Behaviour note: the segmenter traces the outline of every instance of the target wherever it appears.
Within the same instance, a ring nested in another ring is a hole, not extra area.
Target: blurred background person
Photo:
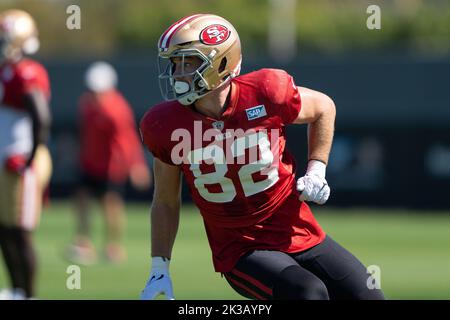
[[[51,116],[49,108],[50,86],[46,69],[38,62],[25,58],[25,55],[36,53],[39,47],[38,32],[33,18],[26,12],[19,10],[8,10],[0,13],[0,177],[0,245],[10,279],[12,290],[4,289],[0,295],[2,299],[18,299],[34,297],[35,292],[34,288],[37,266],[37,259],[32,240],[32,232],[38,224],[41,211],[43,193],[50,179],[52,169],[50,155],[46,145],[51,122]]]
[[[117,74],[113,67],[105,62],[95,62],[87,70],[85,76],[85,84],[88,90],[81,97],[79,103],[80,157],[80,170],[81,184],[75,195],[76,215],[76,235],[72,245],[67,248],[66,256],[69,260],[81,264],[89,265],[95,262],[97,258],[96,250],[91,241],[90,214],[90,195],[99,197],[104,215],[106,234],[104,252],[105,258],[111,262],[123,262],[126,258],[126,251],[122,243],[126,220],[123,196],[128,178],[135,189],[146,190],[151,185],[151,176],[146,163],[132,109],[126,100],[116,88],[118,79]]]

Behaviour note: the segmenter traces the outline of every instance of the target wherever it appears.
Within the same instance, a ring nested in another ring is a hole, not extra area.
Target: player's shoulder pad
[[[293,85],[293,81],[292,76],[288,74],[285,70],[269,68],[265,68],[251,73],[252,77],[257,84],[263,95],[270,101],[275,104],[282,104],[285,100],[286,94],[288,87]]]
[[[155,134],[162,133],[162,131],[166,131],[167,128],[173,121],[177,115],[177,109],[182,108],[176,101],[169,101],[167,102],[163,102],[153,106],[145,113],[140,122],[140,129],[143,134]]]
[[[26,80],[36,78],[40,76],[47,76],[47,72],[44,66],[40,63],[34,60],[30,59],[27,58],[20,61],[17,67],[17,71],[20,76],[24,79]]]

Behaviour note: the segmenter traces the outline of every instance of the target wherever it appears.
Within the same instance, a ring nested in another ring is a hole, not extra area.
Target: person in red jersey
[[[89,200],[91,193],[100,198],[103,210],[106,225],[105,256],[110,262],[120,262],[126,259],[126,251],[122,244],[125,221],[123,197],[124,188],[128,178],[136,188],[145,189],[150,186],[151,176],[146,164],[132,109],[121,93],[116,89],[117,75],[112,66],[105,62],[95,62],[87,70],[85,80],[88,91],[81,96],[79,104],[80,126],[80,154],[81,186],[76,195],[76,203],[77,233],[73,245],[69,246],[67,253],[69,260],[83,264],[90,264],[96,261],[96,251],[91,242],[91,236],[89,218]]]
[[[160,67],[160,86],[166,102],[153,106],[141,119],[140,128],[143,141],[155,157],[154,166],[155,189],[151,212],[152,270],[140,298],[151,299],[163,293],[169,299],[175,299],[169,271],[169,265],[179,222],[181,173],[188,184],[192,197],[202,216],[212,254],[215,270],[223,274],[233,289],[243,296],[252,299],[384,299],[381,290],[368,288],[367,281],[370,276],[361,262],[327,235],[315,219],[307,203],[325,204],[330,194],[330,188],[325,178],[326,167],[333,139],[335,112],[334,102],[325,94],[296,85],[292,77],[283,70],[263,69],[240,76],[241,50],[238,34],[231,24],[219,16],[208,14],[199,14],[186,17],[176,22],[163,33],[158,43]],[[285,127],[290,124],[308,124],[308,164],[305,174],[296,180],[295,160],[286,149]]]
[[[32,232],[38,225],[41,211],[43,194],[49,182],[52,170],[50,154],[46,145],[51,123],[51,115],[49,106],[50,88],[48,76],[45,68],[39,63],[23,56],[35,53],[39,46],[35,22],[29,14],[20,10],[8,10],[0,13],[0,191],[0,245],[11,282],[11,290],[5,289],[0,294],[2,298],[13,299],[34,297],[37,260],[32,240]]]

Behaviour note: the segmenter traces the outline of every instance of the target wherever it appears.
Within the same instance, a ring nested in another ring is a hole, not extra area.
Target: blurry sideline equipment
[[[0,13],[0,180],[0,244],[9,274],[13,290],[2,291],[2,297],[9,297],[5,292],[11,292],[14,299],[20,297],[29,298],[33,296],[37,261],[32,242],[31,232],[38,226],[42,204],[42,196],[49,183],[52,171],[51,157],[46,145],[51,122],[51,117],[49,108],[50,88],[48,76],[45,68],[37,62],[23,56],[37,52],[39,45],[37,28],[33,19],[28,13],[20,10],[9,10]]]
[[[96,251],[91,241],[90,221],[90,196],[94,195],[100,198],[106,225],[106,235],[104,252],[106,259],[112,262],[120,262],[126,260],[126,252],[122,244],[122,239],[126,221],[124,213],[123,193],[128,177],[135,188],[142,190],[148,188],[151,182],[151,176],[146,164],[132,109],[122,95],[116,88],[118,78],[116,72],[112,66],[105,62],[95,62],[88,69],[85,75],[85,84],[89,91],[81,96],[79,103],[80,125],[80,186],[76,194],[76,213],[77,233],[73,243],[67,248],[66,257],[74,262],[86,265],[94,263],[97,258]]]

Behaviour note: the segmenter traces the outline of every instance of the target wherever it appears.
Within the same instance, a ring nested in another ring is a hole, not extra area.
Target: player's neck
[[[222,114],[226,108],[229,100],[228,97],[231,92],[231,86],[230,84],[223,87],[213,91],[200,99],[196,101],[194,106],[196,111],[206,116],[219,119]]]

